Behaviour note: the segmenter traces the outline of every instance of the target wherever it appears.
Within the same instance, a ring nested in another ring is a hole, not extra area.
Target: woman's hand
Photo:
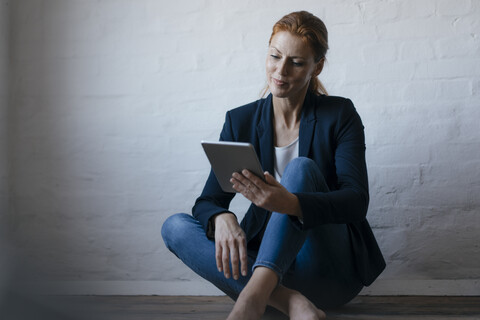
[[[264,172],[265,182],[248,170],[244,170],[240,173],[233,173],[232,177],[230,181],[233,184],[233,188],[240,193],[257,206],[269,211],[287,214],[302,218],[301,208],[297,197],[291,193],[273,177],[270,173]]]
[[[240,226],[235,215],[228,213],[221,213],[214,217],[215,231],[216,264],[219,272],[223,271],[226,278],[230,278],[231,273],[236,281],[239,277],[239,263],[242,276],[247,276],[248,261],[247,257],[246,238],[244,231]],[[230,263],[231,262],[232,269],[230,273]]]

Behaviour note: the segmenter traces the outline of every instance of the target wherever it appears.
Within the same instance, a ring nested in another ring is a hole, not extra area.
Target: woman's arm
[[[225,277],[229,279],[231,275],[236,281],[239,277],[240,271],[243,276],[247,275],[248,262],[247,257],[247,249],[245,233],[238,223],[237,217],[227,212],[216,215],[212,218],[215,228],[215,248],[216,264],[219,272],[223,272]],[[230,271],[230,261],[232,267]]]
[[[300,204],[297,196],[290,192],[273,177],[270,173],[264,172],[265,182],[252,173],[248,170],[243,170],[242,173],[233,173],[231,181],[234,189],[240,193],[257,206],[262,208],[268,211],[282,213],[298,217],[302,220],[302,213]]]
[[[216,264],[219,272],[223,272],[226,278],[233,276],[234,279],[238,279],[240,275],[246,276],[248,266],[246,237],[245,233],[240,226],[237,218],[234,213],[228,210],[231,201],[235,195],[234,193],[227,193],[222,190],[212,170],[210,173],[201,195],[196,201],[192,211],[193,216],[201,222],[204,227],[207,237],[215,241],[215,250]],[[220,141],[233,141],[234,137],[229,113],[227,113],[225,122],[220,137]]]
[[[234,193],[227,193],[222,190],[214,173],[213,170],[211,170],[201,194],[197,199],[192,209],[192,214],[203,226],[208,238],[213,238],[212,226],[213,222],[212,218],[221,213],[227,212],[233,214],[229,209],[229,206],[231,201],[235,195]],[[232,129],[231,121],[229,112],[227,112],[224,125],[220,137],[220,141],[234,141],[234,135]]]
[[[335,165],[336,186],[331,192],[300,192],[290,193],[268,173],[265,174],[266,183],[249,172],[237,173],[232,176],[232,182],[235,189],[256,205],[270,211],[288,214],[303,219],[302,229],[308,229],[320,224],[333,223],[347,223],[360,221],[364,219],[367,211],[369,198],[368,193],[368,181],[365,160],[365,149],[363,125],[350,100],[345,99],[346,105],[337,107],[341,110],[336,117],[336,122],[328,140],[335,142],[332,146],[332,161]]]
[[[333,152],[333,156],[336,180],[335,185],[331,187],[331,191],[327,192],[295,193],[299,200],[302,209],[304,222],[303,228],[308,229],[320,224],[335,223],[349,223],[363,221],[367,213],[369,198],[367,169],[365,159],[365,145],[364,128],[359,116],[350,100],[346,99],[337,118],[336,124],[331,136]]]

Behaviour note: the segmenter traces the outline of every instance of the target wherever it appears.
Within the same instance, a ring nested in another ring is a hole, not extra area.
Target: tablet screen
[[[232,187],[230,180],[234,172],[240,172],[244,169],[248,169],[263,180],[264,180],[264,176],[262,168],[252,144],[241,142],[234,142],[218,141],[214,142],[210,141],[202,141],[201,143],[212,167],[212,169],[223,191],[233,193],[237,192]]]

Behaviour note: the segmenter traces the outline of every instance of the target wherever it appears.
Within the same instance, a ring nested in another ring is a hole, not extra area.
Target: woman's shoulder
[[[245,116],[252,115],[262,111],[263,110],[265,106],[269,105],[270,101],[271,101],[270,97],[265,97],[267,98],[262,98],[252,102],[233,108],[227,112],[233,115],[240,116],[244,115]]]
[[[314,103],[315,106],[320,107],[327,109],[335,109],[337,110],[346,108],[349,109],[354,108],[352,101],[348,98],[339,96],[323,95],[312,95]]]
[[[245,126],[246,127],[255,126],[262,122],[267,121],[264,119],[270,119],[271,108],[271,98],[270,96],[260,99],[244,105],[235,108],[228,111],[226,116],[228,120],[235,124],[239,127]]]
[[[314,117],[319,125],[326,128],[332,128],[338,135],[342,135],[346,132],[354,132],[358,133],[363,130],[363,123],[354,105],[350,99],[336,96],[318,96],[315,100],[317,102],[313,108],[309,108],[314,112]]]
[[[334,121],[339,118],[350,117],[357,114],[356,110],[352,101],[348,98],[337,96],[315,95],[311,95],[309,99],[310,112],[314,114],[316,119],[322,119]]]
[[[271,100],[268,98],[260,99],[255,101],[227,111],[225,120],[224,131],[230,134],[222,136],[225,140],[242,141],[252,141],[256,135],[256,131],[258,127],[265,127],[269,121],[266,119],[270,119],[270,108],[267,107],[271,105]]]

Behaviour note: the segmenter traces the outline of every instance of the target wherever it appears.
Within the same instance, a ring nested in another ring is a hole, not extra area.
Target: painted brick
[[[467,35],[462,35],[450,38],[436,40],[435,46],[436,56],[442,59],[445,58],[460,57],[464,56],[471,57],[478,57],[480,52],[480,41],[477,36],[471,34]]]
[[[397,44],[393,42],[388,42],[381,44],[365,45],[363,48],[363,60],[367,63],[376,63],[378,64],[392,62],[396,61],[398,56],[398,51]]]
[[[426,40],[416,40],[412,41],[408,40],[401,43],[400,53],[400,57],[402,60],[413,61],[428,61],[436,58],[433,44]]]
[[[4,162],[10,161],[8,187],[15,213],[12,229],[17,249],[55,281],[166,281],[170,283],[199,280],[163,246],[160,234],[161,223],[171,214],[190,211],[205,182],[210,167],[198,141],[218,139],[226,111],[257,99],[265,83],[264,61],[272,24],[290,10],[307,9],[323,17],[329,30],[330,46],[327,65],[320,77],[331,94],[352,98],[365,126],[371,201],[368,216],[389,265],[383,277],[399,281],[415,279],[476,279],[480,276],[471,256],[478,255],[479,185],[480,160],[478,131],[480,83],[479,6],[476,1],[383,1],[377,0],[352,3],[345,1],[283,1],[187,1],[164,2],[153,0],[50,0],[42,1],[11,1],[11,59],[0,45],[0,129],[8,121],[10,144],[8,148],[4,136],[0,142],[0,155],[9,154],[9,159],[0,158],[0,190],[6,190]],[[232,202],[232,208],[241,218],[249,202],[239,196]],[[0,41],[5,41],[5,28],[0,28]],[[5,101],[11,99],[14,106],[7,111]],[[197,286],[183,294],[196,294]],[[0,27],[7,20],[0,14]]]
[[[355,4],[339,4],[337,5],[331,5],[325,9],[325,23],[328,23],[329,25],[344,24],[355,24],[361,22],[362,18],[362,15],[360,6]]]
[[[436,5],[435,1],[426,1],[406,0],[398,2],[400,14],[399,12],[400,17],[405,18],[424,18],[436,15]]]
[[[398,17],[399,13],[399,8],[398,10],[399,3],[395,2],[366,2],[360,5],[363,13],[363,17],[365,21],[369,22],[373,22],[379,24],[386,22],[384,21],[389,21],[394,20]]]
[[[432,37],[446,36],[450,36],[454,34],[454,29],[452,26],[450,21],[433,17],[430,18],[398,20],[390,23],[386,23],[380,28],[378,28],[378,34],[381,40],[391,40],[395,39],[400,40],[423,39],[428,39]]]
[[[476,96],[480,95],[480,80],[474,80],[473,83],[473,95],[477,95]]]
[[[471,0],[447,1],[449,0],[441,0],[437,1],[437,10],[438,14],[445,16],[461,16],[469,13],[472,6],[472,4]]]
[[[472,84],[470,80],[454,80],[452,81],[442,81],[440,84],[439,98],[443,100],[455,100],[462,99],[465,97],[472,96],[473,92],[472,91]]]
[[[405,81],[413,79],[415,72],[415,64],[408,62],[398,62],[398,63],[364,64],[352,63],[347,65],[347,82],[370,82],[385,81],[387,82],[400,80]]]
[[[419,65],[415,73],[415,78],[420,79],[450,79],[475,77],[480,71],[480,64],[478,59],[474,58],[464,59],[455,58],[451,59],[446,59],[429,61]]]
[[[439,82],[429,81],[412,81],[404,87],[402,91],[404,100],[416,103],[422,103],[434,101],[439,93],[440,87]]]
[[[400,164],[398,159],[402,159],[401,164],[406,165],[411,165],[428,163],[430,160],[430,151],[428,147],[419,144],[407,145],[408,144],[403,145],[401,149],[394,145],[389,144],[376,146],[373,141],[367,149],[367,164],[371,167],[375,168],[373,171],[377,170],[374,166],[386,166],[394,164]],[[408,160],[402,158],[402,154],[408,154],[409,156]]]

